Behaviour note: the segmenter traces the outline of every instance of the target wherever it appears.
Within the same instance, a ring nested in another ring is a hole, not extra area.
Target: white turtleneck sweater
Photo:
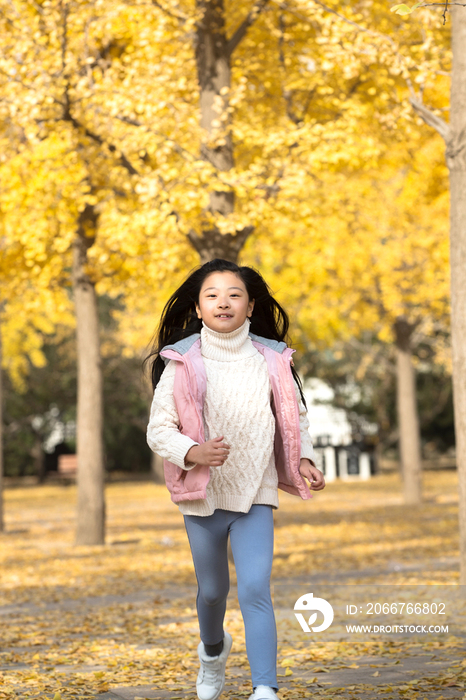
[[[253,345],[248,333],[250,323],[248,318],[241,327],[229,333],[216,332],[203,325],[201,332],[201,351],[206,370],[207,384],[203,416],[206,440],[222,435],[230,448],[229,456],[221,467],[211,467],[205,499],[177,503],[182,514],[208,516],[218,509],[248,512],[252,504],[268,504],[278,508],[278,480],[274,460],[275,421],[271,407],[271,387],[265,358]],[[186,466],[184,460],[189,449],[198,443],[181,433],[173,393],[176,362],[170,361],[166,367],[154,393],[147,435],[149,445],[153,451],[184,469],[190,469],[196,465]],[[300,414],[301,456],[315,460],[307,416],[296,386]]]

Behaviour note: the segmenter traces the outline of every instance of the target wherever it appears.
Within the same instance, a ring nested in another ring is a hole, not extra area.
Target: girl
[[[290,323],[258,271],[217,258],[197,268],[178,289],[166,304],[151,354],[154,394],[147,437],[150,448],[164,458],[165,479],[172,498],[183,514],[198,583],[197,606],[201,640],[198,647],[200,667],[196,685],[199,700],[217,700],[224,688],[226,661],[232,645],[232,637],[223,627],[229,584],[227,543],[230,536],[238,584],[238,598],[245,627],[246,646],[254,690],[249,700],[278,700],[276,671],[277,641],[275,618],[269,591],[273,549],[273,509],[278,507],[277,487],[306,499],[325,486],[322,473],[315,467],[301,382],[294,369],[290,350],[283,341]]]

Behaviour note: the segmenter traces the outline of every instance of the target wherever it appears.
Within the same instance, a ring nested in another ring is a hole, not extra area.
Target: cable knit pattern
[[[271,390],[266,361],[253,345],[248,335],[250,322],[246,320],[241,327],[230,333],[214,332],[204,325],[201,332],[201,351],[206,369],[207,385],[204,413],[206,440],[222,435],[230,448],[229,457],[221,467],[212,468],[205,501],[179,503],[181,512],[189,514],[209,515],[217,508],[243,512],[248,512],[253,503],[267,503],[278,506],[278,480],[275,468],[273,452],[275,421],[271,408]]]
[[[253,345],[249,335],[249,319],[241,327],[230,333],[218,333],[204,326],[201,331],[201,351],[206,369],[207,387],[204,408],[204,423],[206,440],[222,435],[230,447],[229,457],[221,467],[211,467],[206,499],[177,503],[182,514],[208,516],[217,508],[247,513],[252,504],[268,504],[278,508],[278,480],[274,462],[274,443],[275,421],[271,408],[271,390],[266,361]],[[197,443],[179,432],[178,419],[173,397],[173,387],[176,363],[170,360],[155,391],[148,430],[148,441],[151,449],[184,469],[195,466],[185,467],[184,458],[189,449]],[[309,435],[307,415],[296,388],[300,408],[301,456],[314,460],[312,443]]]

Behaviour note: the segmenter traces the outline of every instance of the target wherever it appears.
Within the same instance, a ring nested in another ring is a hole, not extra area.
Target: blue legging
[[[273,518],[272,507],[268,505],[254,504],[247,514],[219,509],[209,516],[184,515],[184,519],[192,554],[198,584],[197,607],[201,639],[205,644],[212,645],[219,643],[223,638],[223,624],[229,587],[229,575],[227,545],[229,535],[236,569],[238,588],[238,597],[245,628],[246,648],[251,671],[253,687],[264,685],[276,688],[277,637],[275,619],[270,592],[270,581],[273,553]]]

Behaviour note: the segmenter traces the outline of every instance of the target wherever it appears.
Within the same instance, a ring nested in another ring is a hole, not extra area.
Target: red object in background
[[[58,463],[58,473],[62,475],[71,476],[75,475],[77,471],[77,454],[64,454],[59,456]]]

